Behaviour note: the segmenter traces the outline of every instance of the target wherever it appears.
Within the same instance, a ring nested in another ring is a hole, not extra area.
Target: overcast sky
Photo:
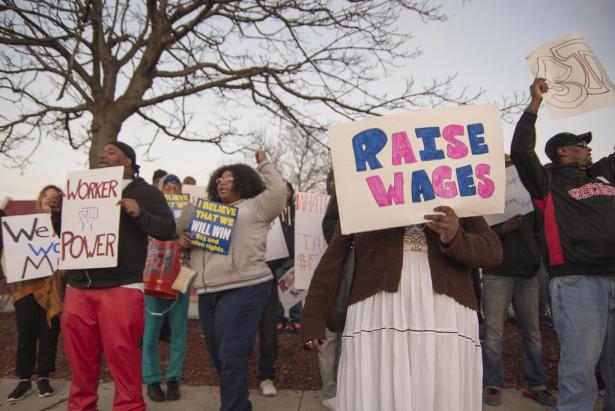
[[[544,0],[539,2],[527,0],[508,1],[498,0],[473,0],[465,3],[451,0],[446,2],[443,10],[451,16],[447,22],[422,24],[413,19],[411,30],[415,37],[412,44],[421,45],[424,55],[409,63],[408,70],[418,80],[427,80],[434,76],[442,77],[457,72],[459,86],[468,85],[472,91],[483,88],[486,92],[481,102],[501,101],[501,96],[509,96],[515,93],[526,93],[533,77],[524,58],[536,47],[573,32],[580,33],[595,52],[611,79],[615,78],[615,47],[611,44],[615,38],[615,0]],[[63,187],[66,172],[86,168],[87,155],[70,149],[63,144],[51,142],[42,144],[33,158],[34,163],[22,174],[17,170],[6,168],[7,163],[0,158],[0,202],[6,195],[16,199],[32,199],[45,184],[53,183]],[[150,155],[155,161],[141,161],[141,175],[148,180],[156,168],[162,168],[181,177],[192,174],[200,184],[205,184],[211,171],[222,164],[243,160],[242,156],[229,157],[221,154],[215,147],[196,143],[171,142],[160,136]],[[592,144],[594,160],[613,152],[615,141],[614,122],[615,106],[567,119],[552,119],[547,110],[541,111],[537,125],[539,154],[546,160],[541,150],[547,138],[560,131],[582,132],[591,130],[594,135]],[[133,145],[146,139],[140,134],[148,131],[132,125],[123,129],[119,139]],[[509,147],[514,125],[503,124],[506,146]],[[394,88],[396,79],[390,79],[389,85]],[[138,158],[143,156],[143,150],[137,149]]]

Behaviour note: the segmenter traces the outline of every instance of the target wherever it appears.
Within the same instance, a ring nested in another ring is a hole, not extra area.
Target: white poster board
[[[604,107],[615,106],[615,88],[595,53],[579,33],[571,33],[555,41],[537,47],[526,59],[534,76],[544,78],[549,86],[549,90],[544,96],[551,114],[555,118],[570,117]]]
[[[279,218],[276,218],[273,222],[267,236],[266,250],[265,261],[272,261],[281,259],[289,257],[289,251],[285,239],[281,223]]]
[[[112,267],[117,266],[117,257],[120,213],[120,207],[118,203],[122,194],[122,185],[123,167],[109,167],[91,170],[72,172],[68,173],[65,194],[62,209],[61,253],[59,268],[64,269],[78,269]]]
[[[322,230],[322,222],[329,200],[329,195],[325,194],[304,193],[296,192],[295,208],[295,254],[294,261],[295,289],[302,290],[308,288],[315,269],[319,262],[327,247]]]
[[[284,316],[289,319],[289,310],[298,303],[304,300],[307,295],[308,289],[299,290],[294,287],[295,283],[295,272],[294,267],[288,270],[278,281],[278,294],[280,302],[284,310]]]
[[[190,196],[190,201],[192,204],[196,205],[199,199],[207,199],[207,192],[206,187],[202,186],[183,184],[182,187],[182,193],[188,193]]]
[[[483,216],[487,222],[491,226],[501,223],[516,215],[524,215],[533,211],[534,209],[531,198],[529,194],[523,185],[518,175],[517,169],[513,166],[506,168],[506,183],[505,206],[504,213]]]
[[[499,110],[495,104],[451,107],[372,118],[338,125],[328,130],[330,141],[342,233],[347,234],[421,223],[425,222],[424,215],[434,213],[434,207],[444,205],[452,207],[459,217],[475,216],[503,212],[505,186],[504,147]]]
[[[5,262],[4,270],[8,283],[16,282],[50,276],[57,269],[60,250],[59,238],[55,234],[51,223],[50,214],[40,214],[2,217],[2,226]]]

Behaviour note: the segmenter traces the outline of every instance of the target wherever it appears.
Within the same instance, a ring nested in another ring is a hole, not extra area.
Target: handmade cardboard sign
[[[122,180],[124,167],[119,166],[67,173],[67,178],[65,195],[62,208],[62,230],[60,238],[61,248],[59,268],[64,269],[78,269],[112,267],[117,265],[117,257],[120,211],[119,201],[122,194]]]
[[[307,290],[295,289],[295,268],[290,268],[278,281],[278,293],[280,302],[284,310],[285,317],[289,318],[289,310],[298,303],[304,300],[307,295]]]
[[[182,193],[189,194],[190,198],[190,202],[196,205],[199,199],[207,199],[207,192],[206,187],[194,185],[184,184],[182,187]]]
[[[529,194],[523,185],[520,179],[515,166],[506,168],[506,182],[505,205],[504,213],[484,216],[487,223],[491,226],[501,223],[516,215],[524,215],[534,210],[531,198]]]
[[[209,251],[222,254],[228,254],[230,247],[232,233],[238,214],[238,208],[220,203],[202,199],[199,198],[189,230],[193,238],[193,242],[196,247]]]
[[[306,193],[296,192],[295,215],[295,242],[294,285],[295,289],[300,290],[308,288],[315,269],[327,247],[322,230],[322,222],[329,200],[329,196],[325,194]]]
[[[285,258],[289,256],[289,252],[284,235],[282,228],[282,225],[279,218],[276,218],[271,225],[271,228],[268,233],[266,246],[266,250],[265,261],[272,261],[281,259]]]
[[[544,96],[551,114],[555,118],[569,117],[598,109],[604,107],[615,106],[615,88],[595,53],[579,33],[571,33],[557,40],[538,47],[526,58],[532,72],[535,77],[545,78],[550,89]]]
[[[5,261],[5,273],[8,283],[16,282],[49,276],[57,269],[60,252],[60,240],[55,234],[51,223],[50,214],[31,214],[33,215],[7,216],[2,218],[2,226]]]
[[[502,212],[504,208],[505,177],[504,164],[504,144],[498,107],[492,104],[483,105],[451,107],[372,118],[338,125],[329,129],[330,141],[342,233],[346,234],[381,229],[425,222],[424,215],[434,213],[433,208],[442,205],[452,207],[460,218]]]

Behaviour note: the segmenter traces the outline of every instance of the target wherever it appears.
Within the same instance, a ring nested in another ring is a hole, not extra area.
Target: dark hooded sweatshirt
[[[175,222],[170,209],[162,193],[156,188],[147,183],[141,178],[137,177],[128,184],[122,193],[122,198],[130,198],[136,200],[140,208],[140,215],[136,219],[130,216],[121,208],[118,246],[118,266],[105,268],[66,270],[66,275],[70,286],[78,288],[107,288],[143,282],[143,273],[148,247],[148,236],[161,240],[172,240],[175,235]],[[61,233],[61,212],[54,212],[51,217],[56,233]]]

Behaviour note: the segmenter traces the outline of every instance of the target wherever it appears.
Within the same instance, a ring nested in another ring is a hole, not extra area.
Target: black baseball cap
[[[557,162],[558,158],[557,153],[557,149],[564,146],[577,144],[583,142],[587,144],[591,143],[592,137],[592,133],[588,132],[580,134],[576,134],[567,132],[563,132],[555,135],[548,140],[545,146],[545,152],[546,154],[552,162]]]

